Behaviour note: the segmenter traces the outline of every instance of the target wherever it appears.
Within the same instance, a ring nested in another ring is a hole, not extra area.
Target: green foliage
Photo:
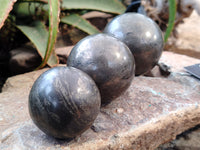
[[[48,5],[43,3],[37,2],[33,2],[31,3],[29,2],[20,1],[16,3],[15,4],[13,8],[12,13],[14,13],[17,18],[19,18],[26,19],[30,17],[31,18],[32,18],[31,16],[37,17],[40,16],[46,16],[44,17],[48,16]]]
[[[44,58],[40,66],[38,67],[40,68],[44,67],[47,63],[47,60],[48,62],[49,58],[51,58],[52,62],[50,63],[54,63],[51,65],[53,65],[57,64],[58,60],[56,56],[55,57],[55,53],[53,53],[53,51],[55,44],[57,36],[58,30],[59,19],[60,9],[60,1],[58,0],[49,0],[49,33],[48,38],[47,47]],[[52,53],[53,55],[54,56],[50,57],[51,55]]]
[[[111,13],[118,14],[124,13],[126,9],[124,5],[120,2],[117,0],[63,0],[63,1],[62,5],[63,9],[86,9],[97,10]]]
[[[45,25],[40,21],[36,21],[34,22],[30,25],[29,26],[25,25],[17,25],[17,29],[18,27],[29,39],[35,46],[37,49],[39,53],[42,58],[45,58],[46,48],[47,50],[48,35],[48,31],[46,29]],[[52,57],[52,58],[48,60],[48,64],[51,66],[55,64],[55,58]]]
[[[35,21],[30,25],[17,25],[17,26],[30,40],[35,46],[37,49],[40,55],[42,56],[43,60],[40,66],[38,67],[40,68],[44,67],[47,63],[50,66],[56,65],[58,63],[58,59],[54,52],[53,51],[56,40],[58,30],[59,16],[59,10],[60,8],[59,1],[51,0],[49,0],[49,10],[52,10],[50,11],[49,12],[49,32],[47,32],[45,25],[40,21]],[[24,11],[21,9],[20,9],[22,13],[21,14],[27,14],[27,12],[25,8]],[[32,12],[34,11],[33,9]],[[19,16],[22,17],[21,15]],[[51,57],[49,56],[52,55]]]
[[[75,14],[71,14],[67,16],[66,16],[61,19],[61,22],[71,25],[72,25],[85,32],[89,34],[95,34],[101,32],[98,29],[89,22],[80,16],[81,15]]]
[[[89,10],[96,10],[110,13],[115,14],[120,14],[125,12],[125,7],[120,0],[62,0],[62,2],[59,0],[18,0],[16,3],[16,0],[0,0],[0,28],[3,26],[6,19],[9,15],[15,18],[16,27],[23,33],[28,37],[28,38],[35,46],[43,59],[42,64],[37,68],[41,68],[48,64],[49,66],[53,66],[59,62],[56,55],[55,56],[54,47],[58,31],[59,21],[59,16],[62,12],[61,22],[75,27],[83,31],[88,34],[95,34],[100,32],[98,29],[85,19],[80,16],[83,12],[87,12]],[[176,14],[176,0],[169,0],[169,16],[168,27],[165,34],[164,41],[165,39],[165,43],[173,30]],[[13,31],[10,27],[8,31],[6,28],[4,35],[13,35],[9,33]]]
[[[176,9],[177,5],[176,4],[176,0],[168,0],[169,2],[169,15],[168,26],[166,32],[165,33],[164,40],[166,43],[170,35],[173,30],[176,16]]]
[[[125,11],[125,7],[122,3],[117,0],[70,0],[63,0],[60,7],[60,0],[18,0],[15,4],[13,10],[12,8],[15,0],[0,0],[1,5],[0,6],[0,29],[11,10],[11,15],[14,15],[16,18],[16,26],[35,46],[39,53],[43,59],[42,64],[37,68],[43,68],[47,63],[50,67],[58,63],[58,60],[55,54],[54,49],[55,44],[58,31],[59,19],[59,13],[66,14],[68,15],[62,15],[61,22],[71,25],[89,34],[93,34],[101,32],[95,27],[86,20],[79,15],[84,10],[97,10],[111,13],[116,14],[120,14]],[[44,25],[48,23],[48,26]],[[47,32],[47,28],[49,29]],[[49,23],[46,22],[49,21]]]
[[[0,28],[3,26],[4,22],[8,16],[9,14],[12,9],[13,5],[15,2],[14,0],[0,0]]]
[[[17,25],[18,28],[29,38],[31,42],[35,44],[35,46],[39,51],[41,56],[43,57],[45,56],[45,52],[47,45],[48,33],[44,24],[40,21],[37,21],[33,22],[30,26],[26,25]]]

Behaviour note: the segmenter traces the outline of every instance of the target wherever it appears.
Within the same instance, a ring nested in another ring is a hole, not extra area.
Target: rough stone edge
[[[176,134],[177,135],[199,124],[200,124],[200,105],[195,105],[197,106],[192,106],[188,108],[184,108],[184,109],[172,112],[170,114],[163,116],[161,116],[157,119],[152,120],[143,125],[141,125],[138,127],[134,128],[127,132],[122,134],[115,135],[111,137],[109,137],[109,141],[107,142],[102,140],[90,141],[82,144],[78,146],[73,144],[68,147],[63,148],[66,149],[70,149],[77,150],[86,149],[90,150],[111,149],[126,149],[142,150],[144,149],[153,150],[158,147],[158,146],[176,138]]]

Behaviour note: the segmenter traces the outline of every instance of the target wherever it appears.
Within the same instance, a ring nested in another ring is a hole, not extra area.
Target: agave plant
[[[14,16],[16,20],[15,22],[16,27],[32,42],[38,51],[42,58],[42,64],[37,68],[42,68],[47,64],[52,67],[58,63],[58,59],[54,51],[54,48],[57,36],[58,31],[58,27],[60,22],[72,25],[89,34],[94,34],[100,32],[98,29],[85,19],[81,17],[80,12],[82,10],[96,10],[109,13],[116,14],[120,14],[125,11],[125,7],[120,1],[116,0],[103,0],[99,1],[93,0],[61,0],[63,1],[55,0],[0,0],[1,5],[0,8],[0,28],[2,28],[5,22],[9,15]]]
[[[83,31],[88,34],[94,34],[100,32],[98,29],[80,15],[84,9],[88,11],[92,10],[96,10],[113,14],[119,14],[124,13],[126,9],[121,0],[61,0],[63,1],[57,0],[0,0],[0,29],[3,27],[6,20],[6,18],[9,25],[9,18],[14,18],[15,22],[14,23],[15,28],[21,31],[34,45],[42,58],[42,64],[37,68],[41,68],[46,65],[53,66],[58,63],[58,59],[54,51],[54,48],[57,36],[59,23],[65,23],[73,26]],[[169,0],[169,20],[168,27],[165,34],[165,43],[173,29],[176,11],[176,0]]]

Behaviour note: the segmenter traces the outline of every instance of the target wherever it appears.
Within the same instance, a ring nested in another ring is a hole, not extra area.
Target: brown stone
[[[64,47],[56,48],[55,51],[57,55],[64,56],[67,58],[69,55],[71,51],[74,46],[66,46],[68,47]]]
[[[184,19],[184,23],[180,24],[179,25],[176,29],[178,34],[178,37],[176,38],[171,37],[168,42],[166,46],[166,48],[168,51],[172,51],[178,53],[194,57],[200,59],[200,29],[199,31],[200,23],[200,17],[195,10],[192,14],[190,17]]]
[[[9,69],[12,75],[22,74],[23,73],[32,71],[38,67],[41,64],[42,60],[42,59],[38,53],[36,49],[29,45],[25,45],[25,46],[15,49],[11,50],[10,52]]]
[[[92,11],[87,13],[81,16],[86,19],[95,18],[108,18],[112,17],[112,15],[107,13],[96,11]]]
[[[64,140],[60,141],[46,135],[34,125],[29,116],[27,103],[30,89],[34,81],[45,69],[13,77],[8,79],[2,93],[0,93],[0,136],[1,141],[0,148],[2,150],[13,149],[38,149],[42,150],[55,149],[61,149],[65,150],[72,149],[89,149],[93,150],[98,149],[132,149],[137,150],[148,149],[153,150],[161,144],[175,138],[176,135],[200,123],[200,81],[186,73],[182,67],[196,63],[200,60],[168,52],[164,52],[160,61],[171,66],[173,73],[167,78],[153,77],[155,78],[141,76],[134,79],[129,89],[120,97],[106,106],[102,107],[100,113],[94,123],[93,126],[81,135],[70,141]]]

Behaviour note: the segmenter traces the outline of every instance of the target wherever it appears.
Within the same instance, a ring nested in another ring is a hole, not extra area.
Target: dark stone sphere
[[[135,59],[136,69],[135,71],[136,75],[141,75],[151,70],[157,63],[162,53],[164,43],[162,33],[160,29],[156,23],[151,19],[141,14],[133,13],[126,13],[116,17],[109,23],[107,25],[104,30],[104,34],[105,33],[109,34],[119,39],[125,43],[129,48],[133,54]]]
[[[41,130],[47,134],[60,139],[72,138],[82,133],[90,127],[97,116],[100,110],[100,103],[101,103],[99,91],[94,81],[85,73],[75,68],[71,67],[55,67],[43,73],[35,82],[30,92],[29,99],[29,112],[31,117],[33,121]]]
[[[97,85],[100,91],[102,103],[108,103],[112,100],[119,96],[129,87],[134,76],[135,67],[134,58],[130,50],[124,43],[117,39],[111,36],[104,34],[98,34],[90,36],[85,38],[78,42],[72,50],[69,56],[67,61],[67,65],[80,69],[85,72],[93,78]]]

